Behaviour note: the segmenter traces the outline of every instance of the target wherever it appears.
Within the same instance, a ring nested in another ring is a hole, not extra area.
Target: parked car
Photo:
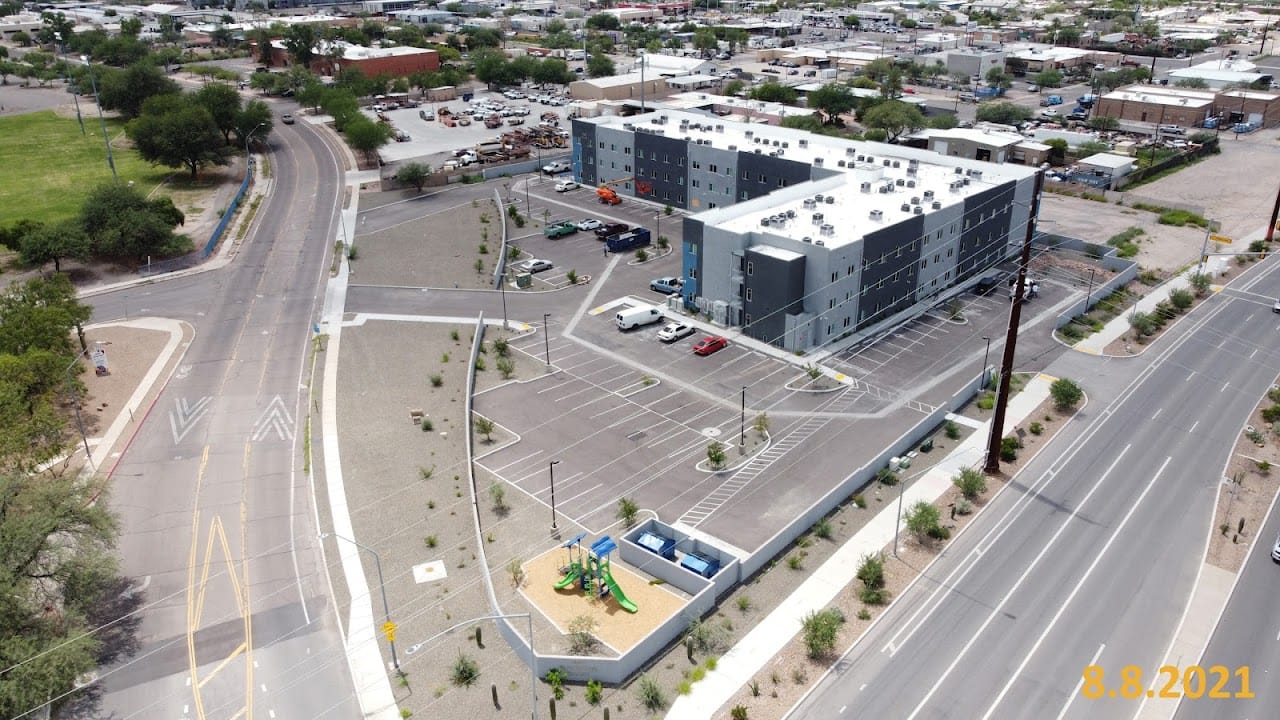
[[[522,271],[530,273],[537,273],[551,269],[555,266],[549,261],[541,259],[531,259],[522,262],[519,266]]]
[[[682,280],[678,277],[668,276],[654,279],[650,283],[650,289],[654,291],[666,294],[675,294],[680,292],[682,285]]]
[[[727,339],[721,336],[706,336],[693,346],[693,350],[694,354],[702,356],[709,355],[727,347],[728,343]]]
[[[1040,87],[1035,84],[1029,84],[1025,87],[1028,92],[1037,93],[1040,91]]]
[[[569,180],[563,180],[556,183],[554,187],[556,192],[565,192],[570,191],[579,187],[575,181]]]
[[[1280,313],[1280,299],[1277,299],[1273,305],[1273,312],[1276,313]]]
[[[577,232],[577,228],[576,224],[570,221],[548,224],[544,229],[544,236],[551,239],[554,239],[572,234]]]
[[[613,235],[616,235],[625,232],[631,228],[626,223],[607,223],[602,225],[594,231],[597,238],[602,241]]]
[[[1056,118],[1059,114],[1057,110],[1053,108],[1046,108],[1045,110],[1041,111],[1040,116],[1044,118],[1050,118],[1048,119]]]
[[[295,123],[295,119],[293,115],[287,113],[281,116],[281,122],[284,124],[290,125]]]
[[[542,167],[542,171],[547,174],[556,174],[565,172],[570,170],[571,166],[567,163],[562,161],[554,161]]]
[[[658,331],[657,338],[663,342],[673,342],[693,334],[696,328],[680,322],[673,322],[666,325]]]
[[[602,227],[602,223],[598,220],[591,218],[587,218],[578,222],[577,225],[578,230],[583,231],[593,231]]]

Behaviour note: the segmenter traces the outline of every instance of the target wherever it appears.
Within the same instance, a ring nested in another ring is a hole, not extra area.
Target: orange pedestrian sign
[[[390,621],[386,621],[381,627],[389,642],[395,642],[395,633],[398,626],[394,623]]]

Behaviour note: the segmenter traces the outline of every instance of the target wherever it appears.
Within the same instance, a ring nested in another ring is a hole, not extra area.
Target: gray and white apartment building
[[[754,338],[792,350],[808,349],[903,318],[1018,252],[1036,203],[1036,168],[970,160],[902,146],[844,140],[776,126],[727,122],[713,116],[663,110],[639,116],[577,119],[573,126],[575,176],[584,184],[614,183],[616,192],[693,211],[684,221],[683,268],[685,304]]]

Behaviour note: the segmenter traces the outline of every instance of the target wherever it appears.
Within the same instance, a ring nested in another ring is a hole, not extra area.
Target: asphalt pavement
[[[260,208],[252,241],[241,247],[236,262],[222,268],[104,293],[90,298],[98,321],[146,313],[189,320],[196,328],[196,337],[116,467],[112,507],[120,514],[123,571],[147,588],[138,654],[105,671],[102,711],[117,717],[263,717],[348,718],[359,716],[319,557],[307,482],[301,470],[301,423],[311,328],[334,232],[338,163],[324,140],[302,125],[281,127],[271,140],[272,191]]]
[[[1222,296],[1211,299],[1170,336],[1163,348],[1124,365],[1105,359],[1064,358],[1047,368],[1049,374],[1080,379],[1091,401],[1061,439],[1036,458],[970,529],[949,546],[910,593],[903,596],[792,715],[805,718],[862,717],[927,718],[1129,718],[1138,710],[1138,700],[1077,698],[1085,666],[1103,666],[1114,690],[1122,667],[1134,664],[1154,673],[1178,623],[1201,561],[1205,531],[1212,519],[1214,491],[1241,424],[1273,379],[1280,350],[1269,309],[1249,301]],[[1259,293],[1280,290],[1272,265],[1262,267]]]

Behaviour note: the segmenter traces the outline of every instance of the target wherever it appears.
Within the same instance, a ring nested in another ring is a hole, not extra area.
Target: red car
[[[704,356],[709,355],[722,349],[728,346],[728,342],[726,338],[719,336],[706,336],[692,347],[694,354]]]

